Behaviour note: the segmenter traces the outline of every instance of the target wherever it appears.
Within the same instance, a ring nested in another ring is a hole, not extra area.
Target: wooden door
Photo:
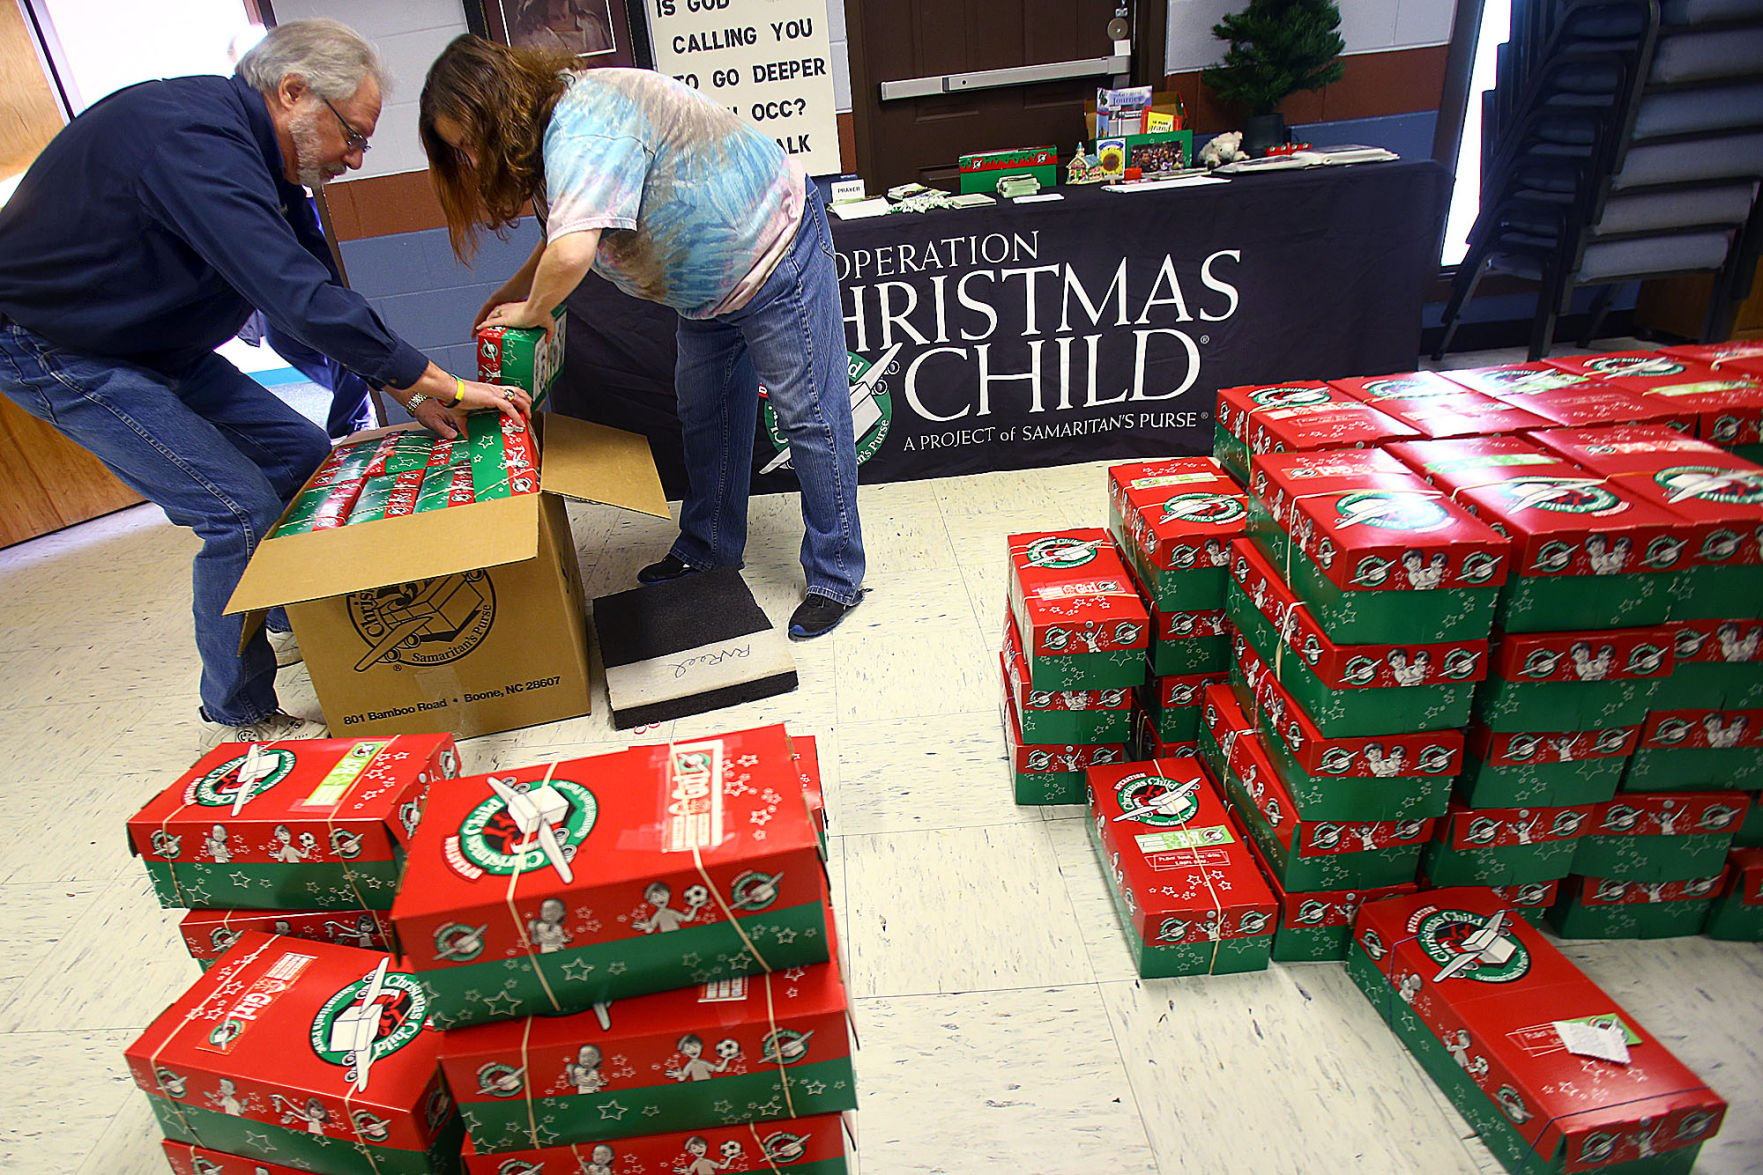
[[[852,97],[858,167],[872,194],[911,180],[955,190],[958,157],[966,152],[1053,143],[1064,159],[1085,135],[1083,108],[1099,86],[1114,84],[1106,75],[884,100],[881,83],[1112,56],[1109,22],[1124,13],[1132,46],[1130,78],[1135,84],[1161,84],[1165,20],[1160,0],[846,0],[852,75]]]

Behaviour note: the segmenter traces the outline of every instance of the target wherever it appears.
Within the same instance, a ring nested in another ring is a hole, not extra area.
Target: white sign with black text
[[[840,159],[825,0],[647,0],[657,69],[701,91],[772,137],[813,176],[839,172]]]

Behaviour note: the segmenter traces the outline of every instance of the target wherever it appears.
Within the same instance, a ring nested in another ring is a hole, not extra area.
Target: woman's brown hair
[[[469,262],[482,227],[500,233],[516,220],[539,189],[543,179],[542,140],[552,112],[567,83],[561,74],[575,63],[570,56],[507,46],[466,34],[453,40],[429,69],[419,101],[419,130],[456,257]],[[458,127],[476,164],[441,138],[436,123],[443,118]]]

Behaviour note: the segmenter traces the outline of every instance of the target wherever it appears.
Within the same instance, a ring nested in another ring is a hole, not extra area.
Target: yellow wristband
[[[456,407],[462,402],[465,397],[465,391],[463,378],[455,376],[456,390],[453,399],[449,402],[449,407]]]

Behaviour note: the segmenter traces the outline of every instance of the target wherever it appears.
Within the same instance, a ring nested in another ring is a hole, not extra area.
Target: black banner
[[[1131,194],[1061,187],[1062,200],[833,222],[846,324],[863,482],[880,482],[1146,455],[1210,452],[1212,409],[1218,388],[1243,384],[1411,371],[1417,361],[1422,303],[1436,263],[1436,246],[1449,180],[1442,167],[1426,162],[1361,165],[1249,176],[1218,185]],[[672,389],[674,314],[590,278],[571,298],[567,363],[554,394],[554,408],[649,436],[670,496],[684,488]],[[795,485],[761,406],[754,492],[790,491]]]

